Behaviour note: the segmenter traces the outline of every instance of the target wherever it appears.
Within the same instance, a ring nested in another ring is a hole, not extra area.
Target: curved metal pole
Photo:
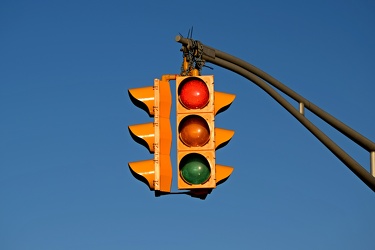
[[[352,158],[326,135],[304,116],[297,110],[293,106],[271,87],[264,82],[259,78],[253,74],[238,66],[225,61],[219,58],[215,58],[213,61],[209,61],[219,66],[226,68],[243,76],[256,84],[260,87],[265,91],[282,106],[289,112],[303,125],[318,139],[357,176],[368,186],[375,192],[375,178],[368,172],[357,162]]]
[[[216,58],[220,58],[233,64],[241,67],[263,79],[267,82],[287,95],[299,103],[303,103],[306,108],[323,120],[346,136],[368,151],[375,151],[375,143],[371,141],[359,133],[337,119],[317,106],[312,103],[308,100],[286,86],[279,81],[268,74],[249,63],[243,60],[221,51],[210,47],[203,44],[203,53],[202,58],[207,61],[210,62]],[[177,35],[176,41],[181,43],[185,45],[190,45],[193,43],[188,39]]]
[[[271,81],[271,84],[289,96],[301,103],[319,117],[364,148],[371,152],[375,150],[375,144],[352,129],[310,102],[273,78],[264,72],[241,60],[223,52],[219,52],[218,56],[215,54],[219,51],[203,45],[203,52],[202,59],[232,71],[241,75],[256,84],[269,94],[273,98],[289,112],[316,137],[337,157],[356,175],[369,187],[375,192],[375,178],[358,163],[306,118],[304,116],[301,112],[297,110],[286,100],[262,79]],[[175,40],[190,47],[192,43],[188,39],[177,36]],[[373,163],[371,160],[371,166]]]
[[[340,121],[328,113],[318,107],[283,84],[274,78],[263,71],[248,63],[223,52],[215,50],[215,54],[220,58],[227,61],[244,68],[268,82],[275,87],[299,103],[303,103],[306,108],[346,136],[368,151],[375,151],[375,143],[374,143],[368,139]]]

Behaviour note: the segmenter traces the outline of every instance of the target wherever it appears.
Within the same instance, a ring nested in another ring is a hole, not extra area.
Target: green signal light
[[[180,174],[181,176],[184,180],[185,181],[190,184],[202,184],[204,183],[210,178],[211,172],[209,164],[206,158],[202,155],[196,153],[192,153],[183,157],[180,163]]]

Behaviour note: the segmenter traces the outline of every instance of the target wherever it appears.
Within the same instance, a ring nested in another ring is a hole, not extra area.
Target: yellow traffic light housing
[[[215,128],[215,115],[224,110],[233,102],[235,95],[214,91],[214,78],[211,74],[207,76],[178,76],[176,79],[176,93],[177,131],[177,160],[178,180],[177,178],[178,189],[188,189],[198,193],[203,190],[207,193],[228,178],[233,171],[232,167],[225,166],[216,164],[215,150],[228,143],[234,134],[234,131],[230,130]]]
[[[154,117],[154,121],[149,123],[133,125],[129,126],[129,131],[133,139],[147,148],[149,152],[155,154],[153,159],[134,162],[129,162],[128,164],[131,171],[134,176],[149,186],[150,190],[165,192],[170,192],[172,180],[172,167],[170,158],[170,154],[172,138],[172,134],[170,122],[170,113],[172,100],[170,88],[169,79],[174,79],[174,76],[164,75],[161,80],[157,79],[153,80],[155,85],[141,88],[129,89],[128,92],[131,100],[136,106],[146,111],[150,117]]]

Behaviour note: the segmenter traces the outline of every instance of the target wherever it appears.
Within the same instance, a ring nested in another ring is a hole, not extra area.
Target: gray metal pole
[[[313,104],[269,75],[250,64],[242,60],[207,46],[203,45],[203,52],[202,59],[232,71],[241,75],[256,84],[265,91],[289,112],[315,136],[338,158],[356,175],[369,187],[375,192],[375,177],[366,170],[313,124],[303,115],[303,107],[307,108],[322,119],[352,140],[370,152],[371,157],[371,172],[374,173],[374,159],[375,143],[369,140],[337,119]],[[300,103],[300,109],[299,111],[263,80],[267,81],[270,84]],[[189,48],[193,45],[192,39],[187,39],[177,35],[176,40]]]
[[[295,92],[271,76],[252,65],[248,63],[227,54],[219,51],[215,51],[218,57],[235,64],[248,70],[254,74],[260,77],[281,91],[286,94],[299,103],[303,103],[306,108],[329,124],[336,129],[349,138],[368,151],[375,151],[375,143],[374,143],[337,119]]]

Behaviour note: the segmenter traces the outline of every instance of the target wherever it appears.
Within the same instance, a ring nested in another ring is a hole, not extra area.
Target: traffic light
[[[176,77],[176,84],[177,142],[177,163],[178,177],[177,179],[178,189],[190,190],[194,193],[199,193],[207,194],[219,184],[225,181],[233,171],[232,167],[225,166],[216,164],[215,150],[227,144],[234,134],[232,130],[221,129],[215,127],[215,115],[229,107],[236,95],[219,92],[214,92],[214,77],[210,75],[205,76],[180,76]]]
[[[134,177],[135,177],[149,186],[150,190],[165,192],[170,192],[172,180],[172,167],[170,158],[170,154],[172,138],[172,134],[170,122],[170,113],[172,100],[168,75],[164,75],[161,80],[157,79],[154,80],[154,85],[146,87],[130,89],[128,91],[130,98],[134,105],[146,111],[150,117],[154,118],[153,122],[142,124],[132,125],[128,127],[130,133],[133,139],[147,148],[149,152],[155,154],[153,159],[127,163]],[[160,192],[155,192],[156,195]]]

